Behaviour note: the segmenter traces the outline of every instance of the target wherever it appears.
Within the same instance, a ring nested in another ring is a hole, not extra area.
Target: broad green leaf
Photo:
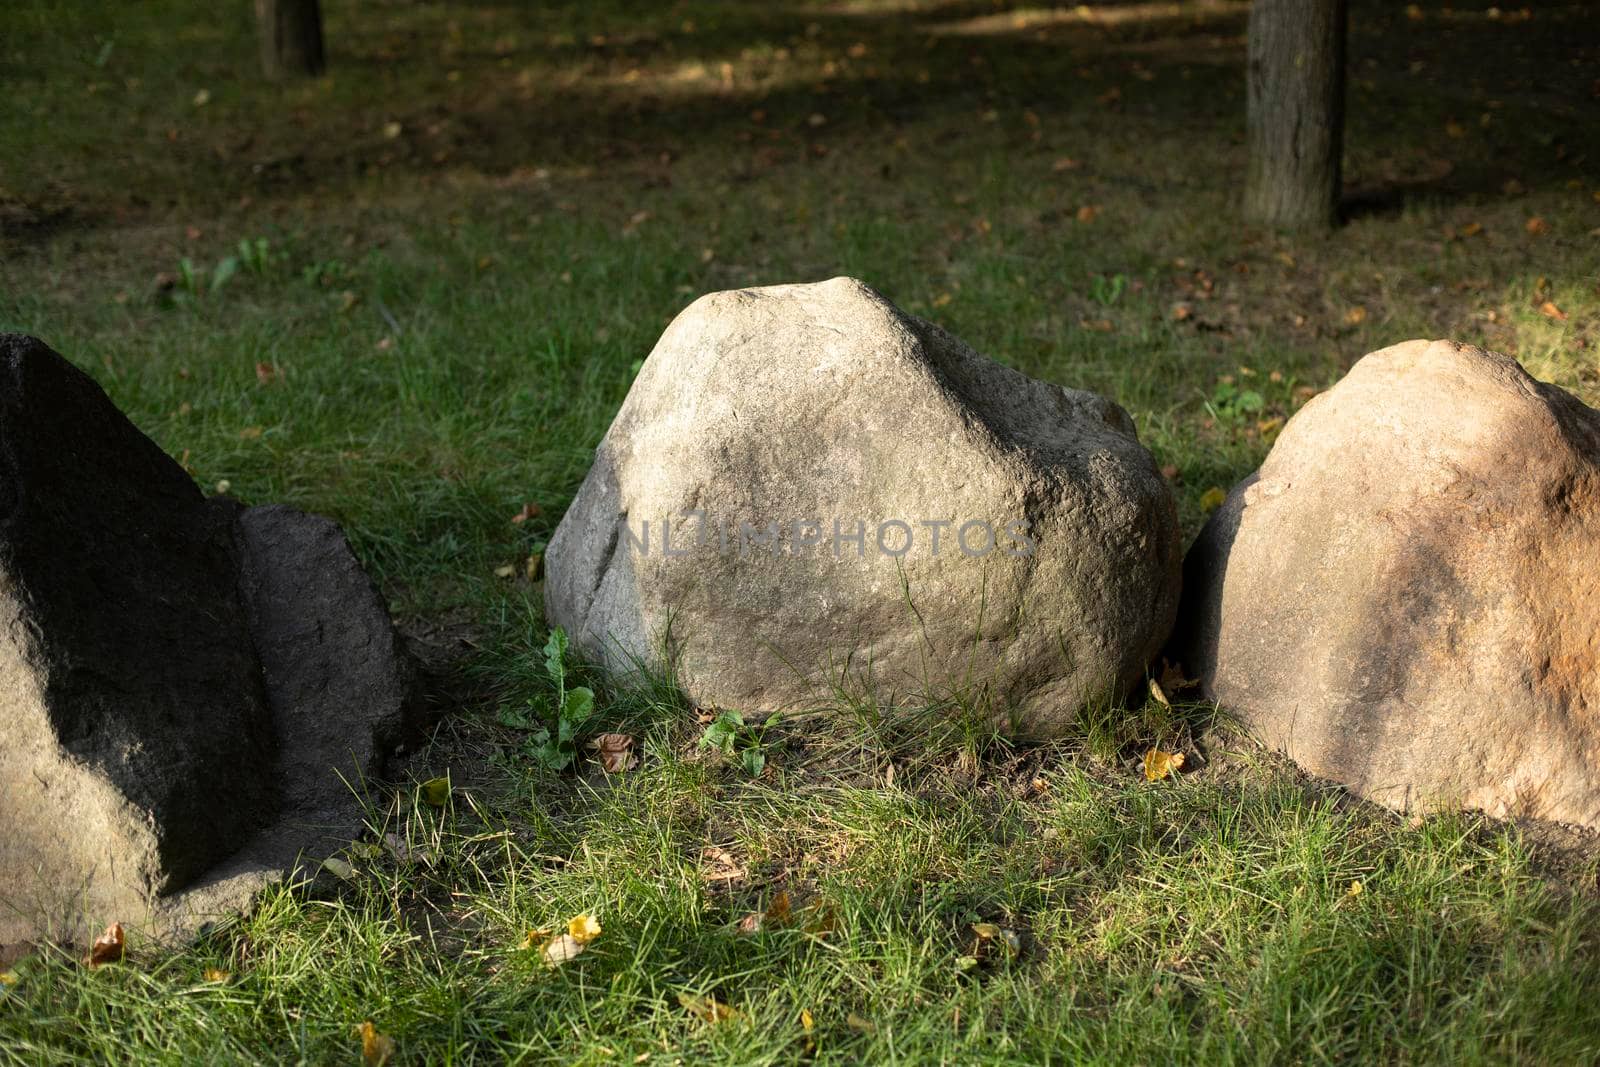
[[[551,632],[544,650],[548,677],[560,687],[564,685],[565,673],[565,658],[568,646],[568,638],[563,628],[555,627]]]
[[[436,807],[444,807],[449,800],[450,792],[450,783],[448,777],[437,777],[424,782],[421,787],[421,792],[424,800],[430,805]]]
[[[595,695],[589,687],[576,687],[566,693],[561,715],[563,721],[569,721],[575,726],[580,725],[590,717],[594,711]]]

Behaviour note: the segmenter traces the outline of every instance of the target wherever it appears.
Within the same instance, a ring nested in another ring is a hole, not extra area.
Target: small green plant
[[[174,288],[173,299],[182,302],[192,301],[219,291],[236,275],[240,267],[240,259],[229,255],[209,269],[196,263],[189,257],[184,257],[179,261]]]
[[[352,280],[355,274],[348,265],[339,260],[326,260],[309,264],[302,269],[301,277],[304,282],[310,285],[326,287],[337,287]]]
[[[766,733],[779,722],[779,716],[774,714],[758,727],[748,723],[738,711],[724,710],[718,714],[706,728],[700,739],[700,747],[715,749],[732,761],[737,762],[751,778],[759,777],[766,767],[770,746],[766,739]]]
[[[595,695],[589,687],[566,687],[568,639],[564,629],[557,627],[552,630],[544,650],[546,675],[556,688],[551,717],[539,716],[536,707],[530,707],[531,714],[503,709],[499,720],[505,725],[532,731],[525,750],[535,764],[548,770],[559,771],[571,765],[576,757],[576,739],[580,729],[594,716]]]
[[[248,272],[255,275],[265,274],[270,266],[273,258],[269,243],[266,238],[260,236],[253,238],[242,238],[238,244],[236,257],[238,264]]]
[[[1264,410],[1265,402],[1261,393],[1252,389],[1242,389],[1231,380],[1224,379],[1218,383],[1206,407],[1219,422],[1235,422]]]
[[[1118,273],[1113,275],[1096,275],[1091,279],[1090,290],[1091,299],[1102,306],[1109,307],[1117,303],[1125,290],[1128,282],[1126,275]]]
[[[201,294],[203,285],[202,272],[189,257],[183,257],[179,262],[177,274],[177,285],[180,292],[191,298],[196,298]]]

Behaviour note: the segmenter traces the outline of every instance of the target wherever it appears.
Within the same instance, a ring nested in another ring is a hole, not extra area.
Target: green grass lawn
[[[1587,4],[1539,5],[1528,20],[1481,5],[1353,5],[1346,173],[1352,219],[1331,237],[1272,234],[1237,223],[1243,156],[1242,4],[1070,6],[912,0],[460,3],[326,0],[329,75],[300,85],[257,85],[248,5],[17,2],[0,15],[0,328],[36,334],[79,364],[208,490],[327,513],[341,521],[407,630],[429,647],[440,726],[405,768],[411,782],[451,775],[450,804],[435,809],[407,782],[371,794],[372,834],[347,852],[354,876],[268,892],[248,916],[177,952],[134,941],[128,962],[91,971],[50,948],[16,963],[0,990],[0,1063],[358,1061],[363,1020],[397,1042],[397,1062],[721,1063],[1595,1062],[1600,1056],[1600,914],[1593,837],[1461,816],[1408,821],[1301,778],[1202,708],[1143,707],[1097,718],[1055,745],[1023,747],[956,725],[841,706],[771,728],[761,778],[698,743],[706,725],[663,686],[625,691],[592,674],[604,727],[637,736],[642,764],[625,774],[538,771],[506,715],[548,702],[540,589],[526,568],[558,522],[635,370],[668,320],[702,291],[851,274],[1028,374],[1114,396],[1172,477],[1186,531],[1197,530],[1207,489],[1228,487],[1260,463],[1281,421],[1368,350],[1417,336],[1450,337],[1515,354],[1535,373],[1600,404],[1600,109],[1592,83],[1600,30]],[[521,945],[586,913],[604,927],[582,956],[554,969]],[[1146,783],[1138,759],[1154,743],[1189,754],[1183,775]],[[710,1022],[688,1009],[708,996],[738,1014]],[[783,896],[793,915],[738,929]]]

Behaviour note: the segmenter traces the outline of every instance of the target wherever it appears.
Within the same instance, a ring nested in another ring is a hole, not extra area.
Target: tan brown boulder
[[[1600,414],[1558,388],[1534,380],[1512,358],[1445,341],[1411,341],[1367,355],[1336,385],[1290,419],[1261,469],[1234,489],[1187,555],[1178,649],[1211,698],[1238,714],[1256,735],[1316,775],[1345,783],[1362,795],[1399,810],[1466,807],[1503,817],[1530,816],[1600,827]]]

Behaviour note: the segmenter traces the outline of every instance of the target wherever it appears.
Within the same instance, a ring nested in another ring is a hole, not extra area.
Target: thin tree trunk
[[[255,0],[263,72],[270,80],[288,76],[317,76],[324,70],[323,38],[319,0]]]
[[[1285,227],[1328,227],[1335,223],[1340,192],[1345,76],[1346,0],[1253,0],[1248,25],[1248,117],[1249,167],[1245,196],[1245,216],[1250,221]]]

